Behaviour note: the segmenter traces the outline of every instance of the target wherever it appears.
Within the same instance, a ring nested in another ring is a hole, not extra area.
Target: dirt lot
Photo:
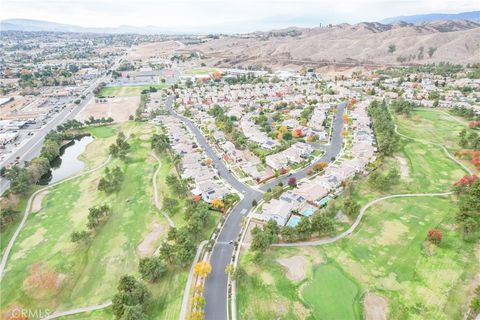
[[[151,58],[158,57],[166,53],[169,53],[181,47],[179,43],[175,41],[166,41],[162,42],[158,42],[152,43],[142,44],[138,46],[134,46],[128,53],[128,60],[136,60],[147,59]]]
[[[140,101],[140,97],[120,97],[118,98],[106,98],[107,102],[96,102],[92,99],[85,107],[77,116],[77,120],[83,121],[87,119],[92,115],[94,118],[111,117],[117,122],[127,121],[130,115],[134,115],[136,110],[139,105]]]

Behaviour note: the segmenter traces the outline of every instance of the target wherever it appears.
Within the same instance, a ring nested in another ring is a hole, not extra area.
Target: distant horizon
[[[446,0],[439,3],[432,0],[347,0],[340,2],[332,0],[301,0],[297,1],[289,0],[245,0],[240,3],[229,0],[163,0],[159,1],[145,0],[132,1],[128,0],[74,0],[70,1],[52,0],[37,1],[33,0],[3,0],[0,4],[0,20],[36,20],[76,26],[84,28],[115,28],[126,26],[137,28],[155,27],[163,29],[168,32],[225,33],[241,33],[293,27],[315,27],[320,25],[367,22],[380,22],[385,19],[395,17],[428,14],[455,14],[479,10],[476,1],[466,0],[455,1]]]

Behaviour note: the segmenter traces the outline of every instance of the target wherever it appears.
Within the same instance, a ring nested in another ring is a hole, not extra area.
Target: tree
[[[29,190],[31,185],[28,173],[26,169],[15,165],[11,168],[6,171],[5,176],[10,182],[10,190],[14,193],[20,193],[25,194]]]
[[[440,244],[441,241],[443,236],[442,231],[437,229],[430,229],[427,234],[428,240],[433,243],[437,245]]]
[[[224,204],[222,200],[218,198],[216,198],[212,200],[211,204],[213,208],[218,209],[220,210],[224,208]]]
[[[176,199],[168,197],[165,197],[163,200],[163,208],[167,211],[172,215],[173,215],[177,212],[179,204],[179,201]]]
[[[135,315],[140,315],[141,319],[149,304],[151,297],[150,293],[144,284],[139,281],[132,275],[126,275],[121,277],[118,286],[117,291],[112,300],[112,304],[113,312],[117,319],[134,316]],[[138,307],[134,309],[127,311],[130,307]]]
[[[325,169],[328,165],[328,163],[323,161],[319,161],[321,162],[316,163],[314,167],[314,170],[318,172],[319,171],[321,171]]]
[[[85,242],[89,240],[90,235],[87,231],[83,230],[84,231],[74,231],[71,235],[71,241],[75,243],[80,242]]]
[[[299,222],[295,227],[295,231],[299,239],[306,239],[310,237],[312,233],[312,228],[311,223],[308,217],[302,217]]]
[[[106,168],[104,172],[105,172],[105,176],[100,179],[98,186],[98,190],[106,192],[107,194],[112,193],[119,190],[123,181],[124,177],[124,174],[121,169],[117,166],[112,169]]]
[[[388,52],[392,54],[396,51],[396,45],[394,44],[390,44],[388,47]]]
[[[12,223],[18,218],[18,214],[19,212],[10,207],[6,207],[8,208],[2,208],[0,211],[0,230],[2,230],[3,231],[5,227]]]
[[[347,215],[351,217],[356,217],[359,213],[360,209],[360,205],[352,199],[350,198],[349,198],[344,201],[344,210]]]
[[[174,263],[176,255],[175,254],[175,247],[166,241],[162,243],[159,250],[159,256],[170,265]],[[173,228],[172,228],[173,230],[175,229]]]
[[[144,311],[143,311],[141,306],[137,305],[131,306],[125,305],[124,308],[124,312],[122,317],[120,318],[123,320],[139,320],[148,319],[148,318]]]
[[[287,242],[292,242],[297,240],[297,235],[294,228],[290,226],[284,226],[281,230],[280,234],[283,240]]]
[[[295,188],[297,185],[297,178],[293,177],[290,177],[288,180],[288,185],[293,188]]]
[[[197,311],[192,311],[188,316],[188,320],[203,320],[205,315],[204,316],[204,312],[200,310],[195,310]]]
[[[262,231],[261,227],[256,226],[252,229],[251,233],[252,235],[251,248],[254,252],[255,251],[262,253],[266,251],[266,250],[270,244],[268,239]]]
[[[160,153],[164,153],[170,150],[170,142],[168,137],[164,134],[154,134],[152,137],[151,143],[151,147]]]
[[[325,234],[326,234],[333,231],[334,229],[334,223],[332,219],[324,214],[319,212],[316,212],[311,218],[311,223],[312,231],[317,231],[320,235]]]
[[[211,264],[207,261],[202,261],[195,264],[194,269],[194,273],[200,277],[202,278],[206,278],[210,273],[212,269],[212,268]]]
[[[105,221],[105,220],[111,213],[111,208],[107,205],[105,204],[100,206],[96,206],[89,208],[89,213],[87,217],[88,221],[87,224],[87,228],[88,228],[92,230],[97,228],[101,223]]]
[[[142,278],[143,279],[149,282],[156,282],[165,273],[166,269],[164,265],[159,257],[148,257],[140,259],[139,264],[139,272]]]
[[[124,160],[126,159],[126,156],[130,148],[130,146],[126,140],[126,137],[123,132],[119,132],[116,139],[116,142],[109,147],[109,153],[114,157]]]

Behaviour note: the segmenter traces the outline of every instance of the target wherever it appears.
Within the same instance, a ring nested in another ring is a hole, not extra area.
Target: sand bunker
[[[42,208],[42,202],[45,196],[48,194],[49,190],[45,190],[36,195],[33,201],[31,212],[34,213],[35,213],[41,210]]]
[[[151,231],[145,236],[143,240],[140,244],[137,249],[140,256],[144,257],[146,256],[150,256],[155,252],[156,246],[155,248],[155,243],[156,241],[165,230],[165,227],[162,225],[157,223],[153,223],[151,229]]]
[[[288,279],[294,281],[298,281],[302,280],[305,276],[305,269],[307,261],[305,257],[303,256],[292,256],[292,257],[280,259],[277,259],[277,262],[287,269],[287,273],[286,275]]]
[[[387,300],[384,298],[373,293],[367,293],[364,300],[365,318],[367,320],[387,320]]]

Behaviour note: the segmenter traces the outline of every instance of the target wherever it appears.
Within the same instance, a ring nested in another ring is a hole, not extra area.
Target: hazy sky
[[[251,31],[259,29],[279,28],[289,26],[315,26],[320,24],[347,22],[376,21],[393,16],[427,13],[453,13],[480,9],[480,0],[236,0],[69,0],[0,0],[0,19],[19,18],[35,19],[93,27],[103,27],[125,25],[143,26],[152,25],[163,27],[167,30],[184,31],[192,31],[196,28],[205,30],[210,29],[218,32]]]

